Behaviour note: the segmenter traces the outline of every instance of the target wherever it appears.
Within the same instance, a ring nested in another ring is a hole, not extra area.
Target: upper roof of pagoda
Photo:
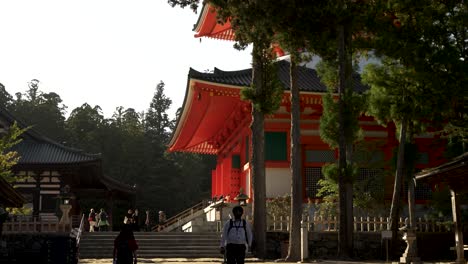
[[[250,104],[240,99],[240,92],[243,87],[250,86],[252,74],[252,69],[247,69],[236,71],[225,71],[215,68],[212,73],[205,73],[190,69],[188,76],[187,88],[181,113],[169,144],[169,151],[181,151],[206,154],[217,154],[220,150],[219,144],[225,141],[234,128],[239,127],[239,121],[250,115]],[[298,66],[297,84],[302,93],[323,93],[327,91],[326,87],[320,81],[315,70],[306,67]],[[276,62],[278,77],[285,91],[289,90],[289,68],[290,62],[283,60]],[[360,82],[360,75],[354,75],[354,89],[358,92],[363,92],[368,88]]]
[[[250,86],[252,75],[252,69],[247,69],[235,71],[223,71],[215,67],[213,73],[202,73],[191,68],[189,72],[189,78],[206,81],[214,83],[236,86]],[[326,92],[327,90],[326,86],[321,81],[317,74],[316,70],[302,66],[298,67],[297,83],[299,90],[313,92]],[[285,60],[280,60],[275,63],[277,67],[277,75],[285,90],[290,90],[290,63]],[[354,73],[353,80],[353,84],[355,92],[363,92],[368,89],[366,86],[361,83],[360,75]]]
[[[67,147],[44,136],[39,133],[33,128],[29,128],[21,135],[22,141],[13,146],[12,150],[18,152],[20,156],[18,163],[18,165],[31,164],[68,164],[97,161],[101,159],[100,154],[89,154],[77,149]],[[0,125],[1,129],[7,129],[16,121],[20,128],[24,128],[29,127],[22,122],[22,121],[15,117],[8,111],[4,108],[0,108]]]
[[[225,40],[234,40],[234,33],[232,29],[229,21],[224,23],[220,23],[217,19],[217,15],[215,7],[209,4],[204,3],[202,7],[198,20],[194,27],[193,31],[196,31],[195,37],[206,37]]]

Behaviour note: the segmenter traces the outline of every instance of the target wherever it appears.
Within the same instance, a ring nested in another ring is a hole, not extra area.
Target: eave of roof
[[[23,205],[26,201],[24,197],[20,194],[7,182],[1,176],[0,178],[0,204],[7,207],[22,207]]]
[[[232,29],[229,21],[223,24],[218,23],[217,19],[216,10],[212,5],[204,3],[201,11],[193,30],[196,32],[195,36],[196,38],[203,37],[207,37],[216,39],[227,40],[233,41],[235,38],[234,33]]]
[[[433,177],[439,175],[447,175],[453,178],[453,177],[468,176],[468,152],[467,152],[439,166],[423,170],[415,175],[417,180]],[[459,174],[453,173],[455,170],[463,172]]]
[[[108,176],[104,175],[103,175],[101,176],[100,177],[100,181],[110,190],[115,190],[123,193],[129,195],[134,195],[136,194],[136,190],[134,186],[131,186],[127,184],[120,182],[117,180]]]

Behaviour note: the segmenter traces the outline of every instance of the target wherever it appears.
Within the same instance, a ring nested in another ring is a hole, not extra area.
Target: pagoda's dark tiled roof
[[[201,80],[216,83],[237,86],[250,86],[252,74],[252,69],[248,69],[236,71],[223,71],[215,68],[213,73],[205,73],[199,72],[191,68],[189,72],[189,78]],[[324,84],[320,80],[315,70],[307,67],[299,66],[297,81],[300,91],[319,92],[326,92],[327,90]],[[283,85],[285,90],[290,90],[290,77],[289,72],[290,62],[283,60],[277,62],[278,72],[278,77]],[[365,92],[368,88],[361,83],[359,74],[355,74],[353,77],[353,85],[356,92]]]
[[[32,128],[28,128],[21,136],[22,141],[13,147],[11,150],[15,151],[19,154],[20,158],[17,165],[30,164],[66,164],[86,162],[98,160],[100,159],[100,154],[87,154],[80,150],[68,147],[54,141],[42,135]],[[4,108],[0,108],[0,118],[4,120],[8,125],[12,125],[16,121],[20,128],[26,128],[28,126],[14,116]]]
[[[45,141],[41,141],[29,139],[26,138],[18,144],[11,149],[15,151],[20,155],[20,159],[18,164],[59,164],[76,163],[92,161],[100,159],[100,155],[86,154],[79,150],[68,148],[59,144]]]

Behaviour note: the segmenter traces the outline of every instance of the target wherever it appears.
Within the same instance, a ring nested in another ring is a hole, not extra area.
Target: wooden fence
[[[37,217],[15,217],[4,222],[3,227],[3,234],[14,233],[32,233],[43,232],[47,233],[62,232],[70,232],[71,228],[70,224],[59,224],[59,220],[42,220]]]
[[[379,232],[390,229],[390,222],[388,217],[376,217],[365,216],[361,217],[354,217],[354,232]],[[307,227],[308,231],[337,231],[339,227],[339,219],[336,217],[330,217],[316,216],[312,217],[306,216],[303,218],[303,222]],[[422,219],[423,218],[417,218],[416,224],[417,232],[453,232],[453,223],[440,222]],[[278,217],[275,216],[267,218],[267,230],[270,231],[289,232],[289,216],[285,217]],[[405,226],[405,219],[399,217],[399,222],[398,224],[399,228]]]

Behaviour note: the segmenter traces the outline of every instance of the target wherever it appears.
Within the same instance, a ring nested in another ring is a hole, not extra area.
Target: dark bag
[[[129,242],[126,240],[119,240],[117,244],[117,263],[132,263],[133,257],[133,253],[131,249],[130,250]]]
[[[100,214],[100,220],[102,221],[106,221],[107,219],[107,214],[103,212],[101,213]]]

